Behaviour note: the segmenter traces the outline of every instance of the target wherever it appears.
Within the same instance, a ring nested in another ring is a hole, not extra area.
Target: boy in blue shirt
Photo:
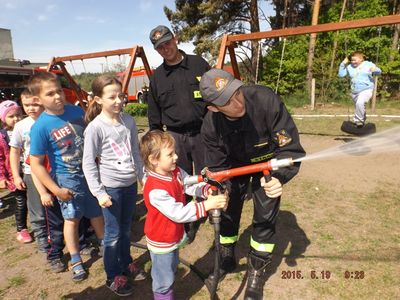
[[[364,60],[364,53],[357,51],[351,54],[351,60],[349,65],[349,59],[346,57],[341,63],[339,67],[338,76],[341,77],[349,76],[351,80],[351,96],[355,106],[354,124],[358,127],[363,127],[366,119],[366,113],[365,106],[372,97],[374,88],[374,81],[373,76],[381,75],[381,70],[372,62]]]
[[[49,72],[41,72],[36,74],[29,80],[28,87],[34,97],[38,98],[45,110],[40,116],[32,127],[30,135],[31,139],[30,160],[32,171],[45,187],[56,196],[59,202],[64,220],[64,238],[71,257],[72,277],[73,281],[81,281],[87,277],[79,252],[80,248],[78,234],[79,220],[84,216],[90,219],[98,239],[103,239],[104,225],[101,209],[97,201],[91,194],[87,186],[82,169],[84,119],[84,113],[81,108],[65,104],[65,96],[60,84],[54,74]],[[46,153],[49,159],[51,170],[50,175],[45,167],[44,160]]]

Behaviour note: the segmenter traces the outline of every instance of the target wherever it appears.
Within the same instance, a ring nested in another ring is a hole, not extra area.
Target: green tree
[[[195,48],[195,53],[207,55],[208,60],[214,64],[218,56],[222,34],[237,34],[253,32],[260,32],[260,26],[259,21],[260,19],[257,0],[238,1],[240,0],[229,1],[211,0],[212,1],[190,0],[176,0],[175,3],[176,10],[174,11],[165,6],[164,11],[180,41],[185,42],[193,41]],[[238,51],[239,57],[248,71],[252,76],[254,81],[256,70],[258,49],[259,45],[257,41],[239,43],[240,50]]]
[[[378,82],[378,92],[382,99],[399,90],[400,66],[398,49],[394,54],[396,58],[391,61],[389,59],[393,45],[394,26],[384,26],[380,27],[370,27],[340,31],[338,35],[334,32],[318,33],[313,70],[317,86],[317,101],[340,101],[344,99],[348,100],[348,93],[349,85],[346,79],[337,78],[337,69],[340,62],[353,51],[359,50],[365,53],[368,59],[378,64],[383,73]],[[285,51],[283,57],[278,92],[284,95],[304,93],[306,72],[305,64],[308,45],[308,40],[305,35],[287,38]],[[385,0],[355,1],[349,0],[346,7],[343,20],[350,20],[389,15],[394,6]],[[266,55],[263,60],[265,70],[262,74],[261,82],[275,89],[276,88],[283,43],[283,39],[276,43],[269,43],[266,47]],[[321,10],[319,24],[326,23],[339,22],[343,1],[324,1]],[[333,76],[329,77],[329,71],[333,49],[334,40],[337,36],[338,45],[334,60]]]

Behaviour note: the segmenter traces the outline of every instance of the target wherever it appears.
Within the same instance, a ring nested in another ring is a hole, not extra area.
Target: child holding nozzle
[[[184,229],[184,223],[194,221],[206,216],[208,211],[212,209],[225,209],[228,197],[224,194],[212,196],[210,186],[204,183],[200,183],[189,186],[184,186],[183,182],[189,175],[176,165],[177,157],[175,150],[175,139],[167,132],[156,130],[147,132],[142,138],[140,144],[140,150],[148,176],[144,186],[143,195],[148,212],[145,223],[144,231],[152,262],[151,275],[153,280],[152,287],[154,300],[174,300],[173,286],[175,275],[179,261],[179,250],[187,241],[187,236]],[[207,201],[186,203],[185,193],[198,197],[207,198]]]

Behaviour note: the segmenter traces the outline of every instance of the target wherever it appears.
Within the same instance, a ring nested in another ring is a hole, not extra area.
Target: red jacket
[[[144,200],[148,211],[145,223],[144,231],[149,249],[154,252],[159,253],[163,253],[173,251],[185,242],[186,238],[184,227],[184,223],[188,222],[192,222],[207,215],[203,202],[198,202],[192,201],[186,204],[185,193],[197,196],[206,197],[209,185],[202,183],[191,186],[185,189],[183,183],[183,179],[189,175],[180,168],[176,168],[172,173],[172,177],[150,172],[145,184],[143,192]]]
[[[10,165],[10,148],[7,142],[8,140],[7,132],[6,132],[2,130],[0,132],[0,180],[6,180],[7,184],[7,188],[11,191],[15,191],[16,189],[13,179],[13,178]]]

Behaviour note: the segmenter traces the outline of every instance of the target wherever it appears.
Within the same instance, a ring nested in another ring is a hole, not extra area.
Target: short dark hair
[[[53,73],[49,72],[38,72],[31,77],[28,82],[28,89],[32,96],[39,96],[43,82],[54,82],[59,85],[60,85],[60,81],[59,83],[57,76]]]

